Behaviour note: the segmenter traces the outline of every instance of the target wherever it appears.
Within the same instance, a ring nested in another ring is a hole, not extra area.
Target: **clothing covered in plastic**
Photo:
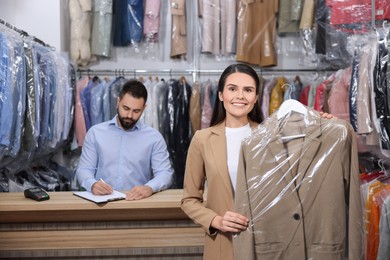
[[[235,53],[235,38],[237,10],[237,1],[233,0],[224,1],[214,0],[199,0],[199,7],[198,14],[202,21],[201,26],[202,26],[201,33],[201,52],[206,53],[211,53],[217,55],[227,55]]]
[[[90,30],[91,26],[91,22],[92,0],[69,0],[70,31],[70,54],[71,58],[75,64],[82,66],[86,66],[91,60],[91,51],[90,44],[91,32]]]
[[[383,203],[380,215],[379,230],[379,237],[380,237],[379,241],[378,250],[377,260],[384,260],[388,258],[390,254],[390,197],[388,196]]]
[[[92,26],[91,41],[91,53],[100,56],[106,57],[110,57],[111,38],[112,30],[111,31],[112,25],[113,0],[94,0],[94,9]]]
[[[290,103],[285,101],[277,112],[273,114],[266,120],[242,143],[235,198],[235,210],[250,219],[249,228],[233,238],[235,259],[344,259],[344,255],[349,255],[349,259],[362,259],[362,211],[360,199],[357,145],[352,127],[346,121],[335,118],[329,119],[322,118],[319,113],[296,102]]]
[[[247,0],[239,2],[237,21],[237,40],[236,61],[244,62],[262,67],[275,66],[277,65],[277,55],[275,47],[276,15],[279,8],[279,1],[269,0]]]
[[[168,136],[166,140],[170,157],[174,170],[174,181],[172,185],[175,188],[182,188],[183,186],[184,173],[186,160],[191,134],[190,129],[189,107],[191,95],[191,88],[184,77],[179,80],[171,79],[168,81],[167,92],[165,93],[166,97],[166,110],[168,114],[164,136]]]
[[[170,2],[171,20],[172,18],[171,27],[171,41],[170,58],[178,58],[185,57],[187,53],[187,32],[186,13],[185,0],[171,0]]]
[[[143,1],[135,0],[117,0],[113,2],[113,12],[114,18],[113,23],[114,27],[113,34],[113,45],[118,47],[131,45],[135,45],[141,42],[143,34],[144,5]]]

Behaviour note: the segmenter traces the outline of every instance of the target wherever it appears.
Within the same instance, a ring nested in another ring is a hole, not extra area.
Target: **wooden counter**
[[[22,258],[69,259],[83,256],[83,259],[195,259],[202,259],[204,231],[196,225],[181,211],[180,204],[182,190],[167,190],[156,194],[148,198],[137,201],[118,201],[101,204],[96,204],[78,197],[71,192],[49,192],[50,200],[39,202],[24,198],[23,193],[14,192],[10,193],[0,193],[0,258]]]

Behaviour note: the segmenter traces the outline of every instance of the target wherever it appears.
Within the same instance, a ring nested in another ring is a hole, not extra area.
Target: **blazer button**
[[[296,212],[293,216],[294,219],[298,221],[299,219],[300,221],[300,215],[297,213]]]

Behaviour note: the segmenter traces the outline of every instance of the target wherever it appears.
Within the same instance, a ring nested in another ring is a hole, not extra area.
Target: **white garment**
[[[69,0],[69,11],[71,23],[70,25],[71,41],[70,51],[72,60],[78,65],[83,66],[87,65],[91,59],[90,39],[91,33],[91,22],[92,0]]]
[[[147,90],[148,95],[146,105],[144,112],[141,117],[141,120],[146,124],[149,126],[156,128],[153,124],[154,123],[153,114],[153,100],[154,102],[153,93],[153,89],[155,84],[157,83],[150,78],[148,78],[144,83],[145,86]]]
[[[251,132],[250,124],[249,123],[244,126],[237,128],[231,128],[227,127],[225,128],[226,134],[227,151],[227,155],[228,169],[233,189],[236,190],[237,169],[238,165],[241,143],[244,138],[249,136]]]

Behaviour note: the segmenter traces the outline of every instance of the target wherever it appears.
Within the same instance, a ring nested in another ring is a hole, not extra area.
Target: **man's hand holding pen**
[[[94,195],[105,195],[112,194],[113,190],[113,188],[102,179],[100,179],[100,180],[94,183],[91,190]]]

